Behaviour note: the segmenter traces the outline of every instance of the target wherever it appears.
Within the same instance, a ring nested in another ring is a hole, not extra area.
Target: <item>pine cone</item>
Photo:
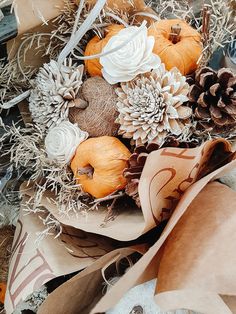
[[[147,158],[150,153],[164,147],[170,147],[189,148],[196,147],[197,143],[193,141],[194,142],[179,142],[175,137],[169,137],[161,147],[156,143],[153,142],[146,145],[140,145],[135,148],[133,153],[130,157],[128,163],[128,167],[124,171],[124,175],[126,179],[127,177],[128,182],[126,186],[126,194],[132,197],[135,201],[137,206],[141,207],[138,191],[138,186],[141,175]]]
[[[199,121],[198,125],[202,128],[215,133],[231,129],[236,127],[236,76],[227,68],[222,68],[217,72],[208,67],[202,67],[194,75],[187,78],[187,80],[190,86],[189,95],[189,102],[194,111],[194,115]]]

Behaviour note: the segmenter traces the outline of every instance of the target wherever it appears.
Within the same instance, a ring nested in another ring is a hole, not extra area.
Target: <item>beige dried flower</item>
[[[40,68],[35,80],[35,87],[32,89],[29,100],[29,108],[34,122],[47,127],[45,128],[50,128],[64,121],[68,120],[69,108],[75,106],[76,104],[75,100],[81,86],[82,85],[83,65],[78,66],[72,65],[71,59],[60,66],[56,61],[52,60]]]
[[[133,142],[137,145],[151,142],[162,143],[167,134],[179,135],[182,131],[186,123],[186,120],[192,115],[192,109],[182,104],[188,100],[187,93],[190,86],[186,83],[186,79],[176,68],[169,71],[165,71],[165,67],[162,63],[159,68],[148,73],[138,76],[133,80],[129,82],[121,84],[121,88],[117,88],[118,101],[117,105],[119,113],[119,116],[116,122],[120,124],[119,134],[126,138],[131,138]]]

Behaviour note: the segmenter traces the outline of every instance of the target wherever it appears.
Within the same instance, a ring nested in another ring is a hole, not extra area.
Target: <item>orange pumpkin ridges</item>
[[[101,39],[97,36],[93,37],[87,44],[84,55],[87,56],[93,55],[101,53],[103,49],[109,40],[109,39],[115,35],[121,30],[125,27],[122,25],[112,24],[105,29],[106,34],[105,38]],[[89,60],[85,60],[85,66],[86,70],[90,75],[91,76],[102,76],[102,67],[98,59],[94,58],[96,59]]]
[[[97,198],[102,198],[116,191],[124,189],[127,183],[127,181],[123,174],[124,169],[128,166],[128,160],[131,154],[125,145],[117,138],[108,136],[101,136],[103,137],[91,138],[81,143],[78,147],[75,155],[71,163],[71,167],[78,184],[81,184],[83,191],[88,193]]]
[[[149,35],[154,37],[155,41],[153,52],[157,54],[165,65],[167,70],[177,67],[182,74],[185,75],[189,74],[195,71],[198,67],[197,62],[201,56],[202,50],[202,46],[201,37],[199,33],[183,20],[175,19],[170,20],[162,20],[155,23],[149,28],[148,33]],[[178,24],[178,29],[176,28]]]

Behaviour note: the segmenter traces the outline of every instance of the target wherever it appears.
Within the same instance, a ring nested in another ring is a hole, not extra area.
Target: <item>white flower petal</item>
[[[76,149],[81,142],[87,139],[88,133],[83,131],[75,124],[73,124],[68,121],[64,121],[55,127],[50,129],[45,139],[45,148],[49,159],[56,161],[60,163],[69,163],[74,154]]]
[[[126,41],[130,39],[129,43],[125,45],[121,48],[114,52],[106,56],[100,57],[100,62],[103,68],[102,73],[105,79],[111,84],[115,84],[121,82],[127,82],[135,78],[138,74],[149,72],[153,69],[157,69],[161,64],[160,58],[152,52],[155,41],[153,36],[148,36],[147,27],[142,25],[142,30],[137,34],[138,26],[132,26],[121,30],[121,31],[110,39],[104,48],[102,52],[106,52],[119,46]]]

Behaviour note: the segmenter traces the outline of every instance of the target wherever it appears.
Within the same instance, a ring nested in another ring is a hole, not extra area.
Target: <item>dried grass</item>
[[[72,213],[85,212],[90,209],[96,209],[98,205],[92,207],[88,205],[91,201],[74,181],[72,172],[68,167],[52,163],[47,157],[44,147],[44,140],[43,129],[37,125],[28,125],[24,129],[16,125],[9,127],[2,126],[6,132],[0,140],[0,147],[5,155],[10,153],[10,161],[18,172],[18,180],[25,176],[29,182],[35,181],[35,195],[25,205],[25,212],[46,212],[41,206],[41,200],[46,190],[50,190],[56,194],[54,201],[61,215],[68,215]],[[52,32],[46,33],[26,34],[23,38],[17,54],[9,63],[5,64],[4,60],[0,61],[0,103],[6,102],[17,96],[26,90],[31,88],[34,77],[38,69],[28,66],[23,66],[27,54],[33,50],[41,56],[46,56],[50,59],[56,59],[69,40],[74,27],[76,16],[75,4],[67,0],[61,14],[51,23],[55,26]],[[205,65],[218,48],[233,40],[232,10],[223,1],[215,0],[210,0],[212,14],[208,41],[204,43],[204,52],[200,61],[200,65]],[[160,0],[149,2],[157,13],[157,18],[182,18],[201,31],[202,25],[202,15],[185,0],[178,1],[174,0]],[[71,54],[74,59],[82,55],[88,39],[95,34],[101,37],[104,35],[104,27],[112,23],[117,23],[121,20],[125,24],[134,20],[132,16],[118,10],[102,10],[101,14],[96,19],[91,29],[82,39]],[[45,226],[45,231],[39,237],[53,232],[60,233],[60,223],[48,212],[42,220]],[[189,134],[200,141],[210,138],[210,134],[194,134],[188,131],[182,133],[183,141],[190,140]],[[77,28],[81,25],[89,14],[90,9],[86,4],[77,22]],[[5,144],[6,140],[10,140],[11,146]]]
[[[46,56],[50,59],[56,59],[59,54],[69,40],[74,27],[76,16],[76,8],[73,2],[66,0],[61,14],[51,22],[55,26],[52,32],[45,33],[26,34],[22,41],[17,54],[6,66],[3,61],[0,64],[0,103],[6,102],[15,97],[27,89],[31,88],[31,81],[38,69],[27,66],[22,69],[26,54],[34,47],[34,53]],[[219,48],[234,40],[235,31],[234,30],[234,6],[219,0],[208,0],[212,13],[210,22],[209,39],[204,42],[204,48],[202,56],[199,61],[200,65],[206,65],[214,52]],[[160,0],[156,1],[152,0],[147,4],[152,6],[157,14],[157,18],[180,18],[186,20],[198,30],[201,31],[202,25],[202,15],[200,14],[199,7],[196,10],[196,4],[190,5],[188,0],[183,0],[179,1],[173,0]],[[94,23],[91,30],[85,35],[72,53],[72,55],[75,59],[83,54],[88,39],[95,34],[101,37],[104,35],[104,27],[112,23],[116,23],[121,19],[124,24],[133,22],[133,17],[128,15],[124,12],[117,10],[106,10],[100,14]],[[78,27],[82,24],[88,15],[91,8],[85,4],[81,15],[77,22]]]
[[[52,199],[50,201],[54,203],[60,214],[70,216],[71,212],[76,213],[85,211],[88,207],[88,203],[89,197],[83,193],[81,187],[75,182],[71,169],[66,165],[58,164],[49,160],[44,148],[44,131],[37,125],[29,125],[24,128],[15,125],[8,127],[2,123],[2,127],[6,130],[0,141],[2,154],[10,154],[10,162],[18,172],[17,180],[21,180],[22,177],[28,180],[29,184],[34,182],[34,196],[29,199],[24,205],[24,209],[26,212],[37,213],[45,212],[41,205],[42,198],[45,197],[45,192],[49,190],[56,196]],[[59,223],[49,215],[43,219],[43,221],[46,227],[45,234],[49,233],[53,230],[60,232]],[[9,141],[10,145],[4,143]]]

